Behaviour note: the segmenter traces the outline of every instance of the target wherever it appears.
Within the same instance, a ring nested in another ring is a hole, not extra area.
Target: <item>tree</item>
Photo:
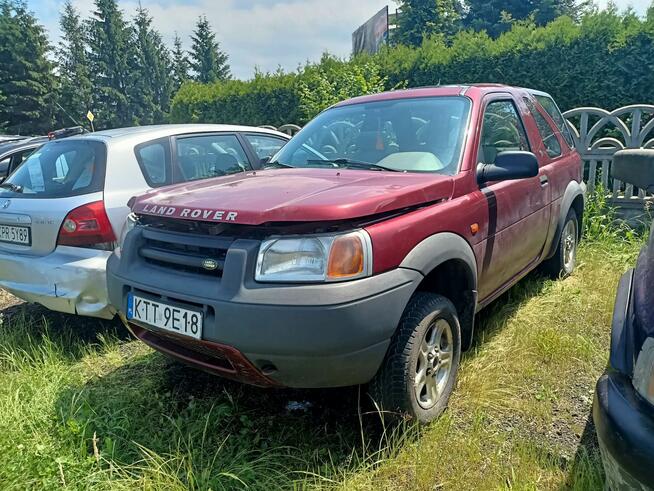
[[[182,48],[182,41],[176,33],[174,41],[174,47],[172,53],[172,67],[173,91],[176,92],[180,88],[183,83],[189,79],[189,71],[190,67],[188,57],[186,53]]]
[[[135,43],[134,56],[131,60],[131,71],[133,82],[130,87],[129,93],[136,124],[164,123],[169,110],[173,87],[172,70],[172,63],[169,51],[164,45],[160,34],[152,28],[152,18],[146,9],[139,7],[134,21],[134,37]]]
[[[190,53],[190,66],[195,73],[195,79],[203,83],[209,83],[219,80],[226,80],[230,78],[230,68],[228,64],[228,55],[220,50],[220,45],[216,40],[215,34],[212,30],[206,16],[200,16],[196,25],[196,29],[191,37],[192,41],[192,49]]]
[[[131,58],[133,54],[133,31],[126,22],[115,0],[95,0],[96,9],[87,25],[91,79],[94,88],[97,112],[97,126],[103,128],[127,126],[134,124],[134,117],[128,94],[128,87],[135,81],[130,72],[133,65]]]
[[[459,31],[462,6],[459,0],[398,0],[400,11],[397,30],[393,33],[393,43],[411,46],[419,46],[426,37],[437,35],[448,37]]]
[[[495,37],[510,29],[512,22],[530,19],[538,26],[542,26],[563,15],[569,16],[576,20],[591,6],[592,0],[466,0],[467,8],[467,13],[464,19],[464,25],[477,31],[486,30],[490,36]]]
[[[57,59],[59,70],[59,103],[67,114],[59,112],[57,119],[58,125],[70,125],[69,115],[79,122],[84,120],[85,116],[92,105],[92,94],[93,90],[91,82],[86,43],[86,37],[79,13],[70,0],[67,0],[60,17],[60,25],[62,33],[60,44],[57,50]]]
[[[47,57],[50,48],[45,30],[37,21],[33,14],[27,10],[25,3],[13,0],[0,0],[0,91],[5,99],[0,108],[0,124],[4,124],[7,132],[24,134],[43,133],[52,128],[53,94],[56,90],[52,64]]]

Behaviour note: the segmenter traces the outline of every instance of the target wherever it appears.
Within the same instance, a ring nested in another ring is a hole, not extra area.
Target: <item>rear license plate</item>
[[[138,296],[133,294],[129,294],[127,302],[127,316],[128,320],[137,321],[164,330],[174,333],[191,337],[197,339],[201,339],[202,335],[203,317],[203,313],[193,310],[185,309],[165,303],[144,298]]]
[[[0,241],[10,243],[25,245],[31,245],[31,235],[29,227],[16,226],[4,225],[0,225]]]

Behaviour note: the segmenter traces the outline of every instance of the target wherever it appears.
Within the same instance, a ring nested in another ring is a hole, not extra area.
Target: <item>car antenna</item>
[[[82,127],[83,128],[85,126],[80,123],[67,112],[59,103],[55,101],[55,103],[63,112],[69,118],[78,126]]]

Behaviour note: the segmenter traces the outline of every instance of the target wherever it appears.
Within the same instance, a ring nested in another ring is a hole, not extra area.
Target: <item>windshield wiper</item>
[[[13,183],[7,182],[5,182],[0,184],[0,188],[6,188],[16,193],[22,193],[23,189],[23,187],[19,185],[17,185]]]
[[[402,172],[399,170],[377,164],[366,162],[352,160],[345,158],[338,158],[336,159],[313,159],[307,160],[307,163],[314,164],[332,164],[336,167],[357,168],[371,170],[398,172]]]
[[[263,169],[267,169],[275,167],[290,168],[295,168],[294,166],[277,161],[273,161],[266,164],[261,168]]]

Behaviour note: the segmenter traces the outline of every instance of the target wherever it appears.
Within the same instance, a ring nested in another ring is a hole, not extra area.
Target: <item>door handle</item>
[[[541,187],[545,187],[548,186],[549,182],[549,180],[548,176],[544,175],[541,175],[539,178],[541,186]]]

